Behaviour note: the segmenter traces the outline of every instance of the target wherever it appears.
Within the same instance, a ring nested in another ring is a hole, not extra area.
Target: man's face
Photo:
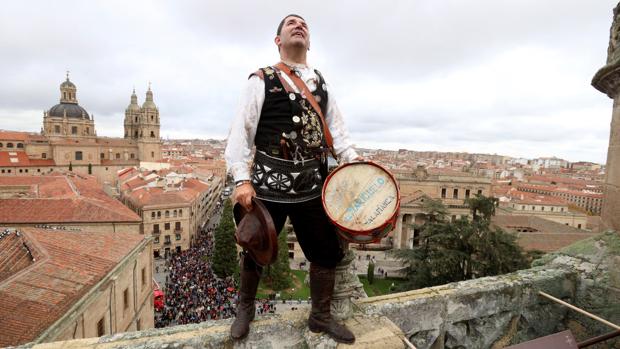
[[[304,20],[298,17],[288,16],[284,21],[280,35],[275,37],[275,42],[279,49],[289,47],[303,47],[308,49],[310,44],[310,37],[308,27]]]

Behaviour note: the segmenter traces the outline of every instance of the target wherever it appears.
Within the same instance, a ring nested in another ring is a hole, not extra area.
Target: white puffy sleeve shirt
[[[265,86],[262,79],[254,75],[248,80],[240,98],[239,104],[229,133],[225,155],[228,169],[235,181],[250,179],[250,165],[254,141],[265,96],[264,90]],[[358,155],[351,142],[340,111],[333,94],[327,85],[328,99],[327,110],[324,114],[326,121],[333,138],[334,149],[341,164],[353,161]],[[318,78],[314,70],[309,67],[302,66],[297,68],[301,73],[301,78],[312,92],[316,90]],[[280,73],[282,78],[286,80],[292,88],[299,92],[295,85],[286,74]]]

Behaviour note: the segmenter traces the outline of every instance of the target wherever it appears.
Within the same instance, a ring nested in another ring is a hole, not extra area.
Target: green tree
[[[367,270],[367,279],[369,284],[373,284],[374,280],[374,272],[375,266],[373,262],[369,262]]]
[[[426,222],[421,228],[420,244],[411,249],[401,250],[395,250],[393,254],[407,266],[408,282],[400,286],[406,289],[420,288],[480,277],[507,273],[529,266],[522,250],[516,242],[516,237],[503,231],[499,228],[491,226],[491,218],[494,213],[497,203],[496,199],[477,195],[475,199],[466,201],[470,207],[473,218],[470,222],[465,216],[453,222],[448,221],[445,207],[436,201],[430,202],[423,207],[425,214]]]
[[[90,162],[88,165],[88,174],[91,175],[92,175],[92,165]]]
[[[277,259],[273,264],[266,268],[264,268],[263,278],[263,282],[275,291],[282,290],[292,287],[292,275],[290,267],[288,254],[287,231],[286,227],[283,228],[278,237],[278,252]]]
[[[70,162],[69,166],[68,170],[69,168],[69,171],[73,171],[72,162]]]
[[[212,262],[212,267],[214,272],[218,277],[223,278],[230,276],[235,276],[239,271],[236,243],[234,236],[235,231],[232,212],[232,204],[230,200],[226,200],[224,204],[223,212],[218,226],[215,231],[214,238],[214,243],[215,243]]]

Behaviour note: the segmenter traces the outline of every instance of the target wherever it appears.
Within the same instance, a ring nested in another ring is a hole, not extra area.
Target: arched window
[[[7,148],[13,148],[14,147],[13,143],[9,143],[11,142],[7,143]]]
[[[178,215],[178,214],[177,210],[173,210],[173,217],[177,217]]]
[[[179,209],[178,213],[179,211],[179,216],[182,217],[182,209]]]
[[[0,148],[4,147],[3,146],[3,143],[0,142]]]
[[[135,117],[135,123],[139,122],[138,121],[138,117]]]
[[[161,211],[158,211],[157,214],[157,218],[161,218]]]
[[[170,217],[170,213],[167,209],[165,212],[165,218],[169,218]]]
[[[17,148],[24,148],[24,147],[23,143],[17,143]]]
[[[155,136],[154,131],[151,131],[150,133],[150,137],[154,138]]]

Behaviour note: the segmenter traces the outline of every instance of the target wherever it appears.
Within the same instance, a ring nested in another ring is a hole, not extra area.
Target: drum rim
[[[321,198],[323,208],[328,219],[337,229],[352,235],[363,235],[368,236],[372,232],[378,229],[381,229],[381,226],[366,230],[354,231],[349,228],[343,226],[333,219],[330,215],[325,203],[324,196],[325,198],[325,191],[330,180],[335,173],[346,167],[355,165],[364,164],[375,166],[384,171],[388,175],[395,185],[396,189],[396,203],[395,208],[390,217],[398,217],[400,210],[400,201],[401,201],[399,184],[394,175],[384,167],[379,164],[372,161],[353,161],[339,166],[328,175],[323,185]],[[344,238],[351,242],[358,243],[347,238]],[[394,230],[397,225],[394,224]],[[342,237],[342,234],[337,234]],[[386,237],[384,236],[380,238]]]

